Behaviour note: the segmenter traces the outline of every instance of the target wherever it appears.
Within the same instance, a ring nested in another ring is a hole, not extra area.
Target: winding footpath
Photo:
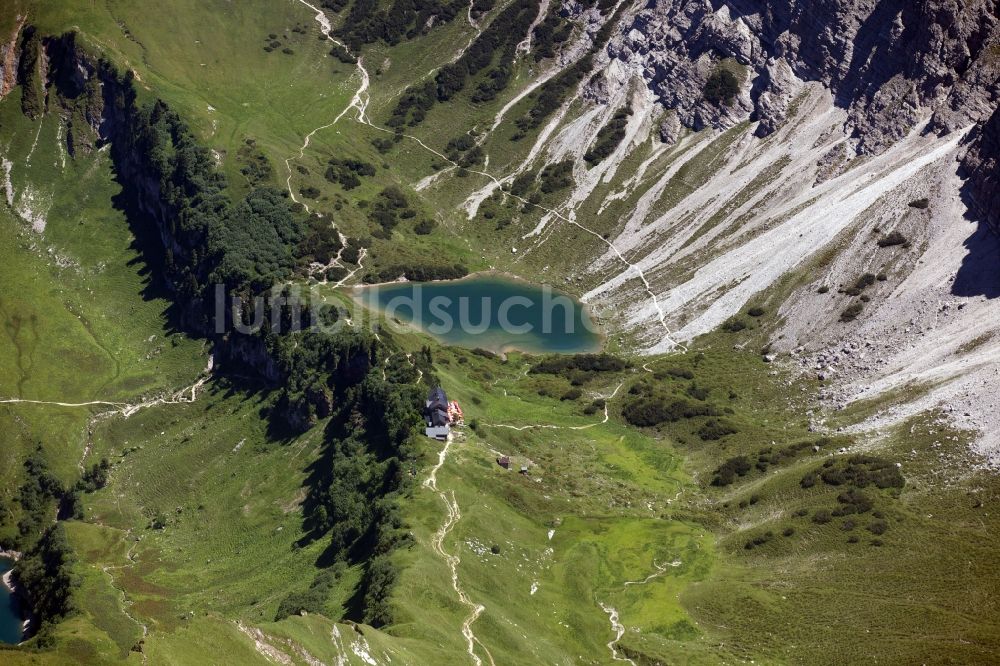
[[[0,404],[23,404],[77,408],[95,406],[106,406],[114,408],[94,415],[95,419],[104,418],[117,415],[127,418],[144,409],[158,405],[193,403],[197,397],[197,392],[209,379],[210,375],[206,374],[191,385],[166,395],[136,403],[128,403],[104,401],[93,401],[73,403],[67,402],[12,398],[0,398]],[[211,361],[205,371],[211,371]]]
[[[472,602],[459,583],[458,566],[461,561],[459,556],[448,553],[443,546],[444,540],[461,518],[461,512],[453,491],[441,491],[437,485],[437,474],[445,462],[452,443],[449,437],[439,453],[438,462],[432,469],[422,485],[438,494],[445,503],[447,514],[445,521],[432,537],[432,547],[448,564],[451,574],[451,581],[453,589],[463,604],[470,608],[471,612],[463,622],[461,631],[466,641],[467,652],[476,666],[483,666],[482,660],[476,652],[475,647],[477,644],[485,653],[491,666],[495,666],[494,660],[488,649],[475,635],[471,627],[485,609],[483,605]]]
[[[287,172],[286,185],[291,199],[297,203],[302,204],[306,211],[310,211],[308,205],[297,198],[292,188],[291,181],[293,175],[291,164],[295,160],[303,158],[313,136],[319,132],[333,126],[339,122],[350,109],[357,109],[359,118],[365,118],[365,111],[368,102],[367,91],[370,81],[368,73],[359,58],[356,68],[361,76],[361,83],[350,102],[331,122],[315,128],[306,135],[297,155],[285,159],[285,163]],[[315,12],[314,19],[319,25],[321,32],[327,40],[346,49],[346,45],[334,37],[332,33],[332,24],[323,11],[319,8],[305,0],[297,0]]]
[[[111,587],[117,591],[121,597],[121,607],[122,613],[141,629],[143,641],[148,635],[149,631],[148,626],[137,618],[130,610],[134,603],[129,597],[124,587],[119,585],[112,571],[115,570],[123,569],[134,564],[136,558],[134,551],[139,542],[135,539],[126,554],[128,564],[116,565],[105,565],[101,567],[101,571],[108,576]],[[147,657],[144,650],[140,650],[143,665],[147,663]],[[125,538],[132,537],[132,530],[130,529],[125,532]],[[98,523],[107,529],[115,529],[102,524]]]

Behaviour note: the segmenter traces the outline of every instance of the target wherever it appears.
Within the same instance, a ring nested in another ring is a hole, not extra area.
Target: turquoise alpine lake
[[[21,614],[20,607],[17,599],[4,584],[0,583],[0,642],[11,644],[18,644],[23,638],[23,624],[24,620]],[[0,576],[4,575],[13,568],[14,562],[7,558],[0,558]]]
[[[576,299],[550,288],[494,275],[476,275],[460,280],[420,283],[400,282],[360,288],[354,294],[366,306],[379,309],[389,320],[411,325],[432,335],[443,343],[470,348],[480,348],[500,353],[516,350],[532,353],[576,353],[598,351],[603,345],[602,337],[585,306]]]

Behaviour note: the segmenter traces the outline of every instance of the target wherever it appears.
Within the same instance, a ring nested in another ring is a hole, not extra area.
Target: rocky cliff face
[[[846,128],[858,153],[879,154],[920,125],[927,132],[945,133],[977,123],[984,123],[995,113],[1000,95],[1000,3],[996,0],[826,0],[805,3],[792,0],[660,0],[638,10],[608,51],[642,72],[651,89],[684,126],[700,129],[706,126],[729,127],[747,118],[758,120],[758,134],[765,137],[781,126],[805,81],[820,81],[832,91],[837,105],[847,110]],[[737,73],[742,89],[728,104],[707,102],[703,92],[711,74],[723,66]],[[983,164],[989,163],[990,144],[968,153]],[[990,198],[980,191],[979,202]]]
[[[20,49],[19,40],[26,18],[19,15],[15,21],[15,30],[8,36],[4,36],[4,41],[0,46],[0,98],[6,96],[16,86],[20,59]]]
[[[998,109],[977,133],[977,135],[963,161],[963,173],[967,178],[965,189],[968,195],[969,203],[991,223],[995,231],[1000,232],[1000,109]]]

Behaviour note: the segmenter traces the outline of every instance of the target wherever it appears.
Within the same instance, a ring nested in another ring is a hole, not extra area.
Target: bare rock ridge
[[[790,0],[661,0],[638,10],[609,47],[609,54],[640,69],[650,88],[683,125],[697,130],[709,126],[726,129],[749,117],[758,121],[758,135],[771,135],[787,118],[803,82],[818,81],[830,89],[838,106],[847,110],[846,130],[852,138],[853,149],[862,154],[879,154],[916,128],[940,135],[975,124],[984,124],[968,154],[974,200],[983,214],[997,220],[997,202],[984,187],[996,184],[996,129],[984,127],[988,118],[997,127],[996,111],[1000,93],[1000,1],[991,0],[838,0],[805,3]],[[741,91],[723,105],[707,101],[703,92],[710,76],[720,68],[728,68],[741,79]],[[674,128],[663,128],[667,136],[677,133]]]

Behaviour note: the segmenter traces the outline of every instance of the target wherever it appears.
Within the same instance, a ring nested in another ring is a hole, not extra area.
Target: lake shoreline
[[[420,281],[402,279],[388,282],[354,285],[345,290],[346,294],[354,303],[385,317],[387,313],[379,288],[416,292],[424,286],[431,290],[466,287],[476,281],[484,282],[483,300],[492,295],[489,289],[499,290],[498,298],[502,299],[508,296],[529,297],[545,303],[549,294],[568,300],[576,311],[574,315],[576,324],[561,335],[572,337],[582,334],[584,343],[574,348],[547,344],[547,340],[558,339],[560,334],[547,328],[550,322],[533,322],[535,332],[509,332],[507,339],[497,340],[495,335],[482,335],[482,340],[475,337],[485,333],[497,333],[494,329],[471,332],[466,340],[458,341],[430,330],[413,319],[392,317],[393,324],[431,337],[443,345],[485,350],[502,357],[511,351],[529,355],[599,353],[606,348],[608,338],[591,306],[572,294],[562,291],[550,284],[538,284],[506,271],[488,270],[471,273],[461,278]],[[453,298],[479,298],[478,293],[474,296],[463,294]],[[496,314],[487,314],[490,327]],[[513,293],[504,294],[504,289],[512,289]],[[540,299],[536,294],[546,294]],[[448,318],[449,325],[455,320]],[[516,339],[510,336],[525,336]]]
[[[345,289],[351,292],[362,291],[366,289],[375,287],[396,286],[404,284],[422,284],[455,283],[477,278],[496,278],[505,279],[532,287],[547,286],[570,297],[584,308],[587,314],[592,320],[597,321],[590,303],[583,301],[580,296],[548,283],[536,283],[509,271],[497,269],[487,269],[471,272],[460,278],[446,278],[416,281],[407,279],[403,276],[395,280],[372,283],[361,283],[353,285],[344,285]],[[602,334],[602,338],[607,337]]]
[[[3,584],[9,592],[12,598],[16,600],[18,605],[18,609],[22,617],[22,634],[21,639],[17,644],[18,646],[30,638],[30,629],[33,617],[28,600],[25,595],[21,593],[20,589],[15,580],[15,568],[13,565],[12,568],[3,574],[2,579]],[[22,553],[18,551],[9,550],[2,550],[0,553],[0,558],[7,559],[15,564],[22,557]]]

